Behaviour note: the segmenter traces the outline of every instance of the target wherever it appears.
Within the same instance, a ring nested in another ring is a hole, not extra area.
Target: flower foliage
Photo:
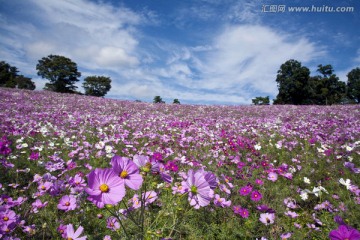
[[[0,88],[0,239],[7,239],[251,239],[325,239],[359,239],[360,189],[360,108],[355,105],[327,106],[201,106],[132,102],[50,92]]]

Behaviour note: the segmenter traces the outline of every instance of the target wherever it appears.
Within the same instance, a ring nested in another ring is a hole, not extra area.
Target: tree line
[[[79,77],[81,77],[81,73],[78,71],[77,64],[67,57],[56,55],[50,55],[39,60],[36,66],[37,74],[43,78],[49,80],[49,82],[45,84],[44,90],[46,90],[63,93],[72,93],[83,94],[76,90],[77,86],[74,84],[79,81]],[[35,84],[31,79],[18,74],[17,68],[12,66],[4,61],[0,61],[0,87],[5,87],[25,89],[33,90],[36,88]],[[109,77],[101,76],[86,76],[82,85],[85,91],[85,95],[104,97],[111,88],[111,80]]]
[[[351,70],[347,75],[347,82],[340,81],[331,65],[318,65],[316,76],[310,76],[310,70],[304,66],[298,60],[291,59],[282,64],[277,73],[276,81],[279,92],[274,100],[273,104],[286,104],[303,105],[307,104],[322,105],[341,104],[360,103],[360,68],[358,67]]]
[[[311,77],[309,68],[302,66],[301,62],[291,59],[282,64],[277,72],[276,81],[279,92],[273,102],[275,104],[288,104],[301,105],[305,104],[322,105],[356,103],[360,103],[360,68],[358,67],[351,70],[347,75],[347,83],[343,82],[337,77],[333,68],[330,64],[326,65],[318,64],[317,75]],[[50,55],[39,60],[36,66],[37,74],[43,78],[50,80],[45,85],[44,89],[51,91],[63,93],[81,93],[77,91],[77,86],[74,84],[79,81],[81,74],[78,70],[77,64],[67,57],[56,55]],[[34,90],[36,85],[31,79],[20,74],[17,68],[12,66],[4,61],[0,61],[0,87],[7,87]],[[82,85],[85,91],[85,95],[104,97],[111,88],[111,78],[103,76],[87,76]],[[258,105],[270,105],[269,96],[265,97],[257,97],[252,100],[253,104]],[[155,96],[153,103],[165,103],[160,96]],[[174,99],[174,103],[180,104],[179,99]]]

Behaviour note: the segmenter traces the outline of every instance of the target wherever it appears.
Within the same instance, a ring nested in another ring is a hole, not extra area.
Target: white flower
[[[328,194],[328,191],[324,188],[321,186],[317,187],[314,187],[312,191],[312,193],[316,196],[320,196],[322,191],[323,192],[324,192]]]
[[[105,150],[107,154],[108,154],[112,152],[113,148],[112,146],[107,145],[106,147],[105,145]]]
[[[257,143],[254,147],[255,150],[260,150],[261,148],[262,147],[258,144]]]
[[[348,151],[352,151],[354,149],[352,147],[348,146],[346,146],[346,150]]]
[[[351,182],[350,179],[343,180],[345,179],[341,178],[339,181],[339,183],[345,186],[347,186],[345,187],[349,190],[351,186]]]
[[[305,183],[310,184],[310,179],[306,177],[304,177],[303,180]]]
[[[306,200],[308,199],[308,193],[305,191],[301,191],[300,195],[301,199],[305,201]]]

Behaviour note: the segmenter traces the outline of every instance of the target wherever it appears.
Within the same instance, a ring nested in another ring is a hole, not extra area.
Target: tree
[[[102,97],[106,95],[107,93],[111,88],[111,80],[109,77],[101,76],[89,76],[84,79],[83,87],[85,90],[85,95],[95,96]]]
[[[165,103],[160,96],[155,96],[153,100],[153,103]]]
[[[46,84],[43,89],[57,92],[68,93],[73,93],[77,87],[73,84],[80,80],[78,79],[81,75],[77,68],[77,64],[70,59],[63,56],[55,55],[49,55],[48,57],[44,57],[37,62],[36,69],[38,70],[37,74],[43,78],[47,79],[51,82]]]
[[[269,105],[270,103],[269,96],[265,97],[257,97],[253,99],[252,98],[252,103],[255,105]]]
[[[310,70],[306,67],[302,66],[300,62],[295,60],[291,59],[282,64],[278,72],[276,80],[279,92],[275,100],[274,99],[274,104],[307,104],[306,99],[309,93],[309,88],[308,84],[310,77]]]
[[[345,83],[340,81],[338,77],[334,74],[334,70],[332,66],[328,64],[328,65],[323,66],[321,63],[316,71],[322,74],[311,78],[310,83],[311,93],[309,97],[313,104],[319,104],[324,105],[341,103],[346,96],[345,91],[346,87]]]
[[[25,77],[22,75],[18,75],[18,71],[16,67],[14,67],[7,63],[1,60],[0,65],[0,86],[4,87],[15,88],[25,89],[34,90],[35,88],[35,83],[30,79],[32,78]]]
[[[180,101],[178,99],[174,99],[173,102],[173,104],[180,104]]]
[[[0,86],[5,87],[10,87],[15,84],[15,79],[18,75],[18,71],[17,68],[12,66],[4,61],[1,61],[0,64]],[[14,85],[13,87],[15,87]]]
[[[24,75],[19,75],[16,79],[16,84],[17,88],[22,89],[34,90],[36,87],[34,82],[30,80],[32,79],[30,78],[22,76]]]
[[[347,75],[348,78],[347,83],[347,94],[349,98],[350,99],[358,103],[360,103],[360,68],[358,67],[356,68],[351,70]]]

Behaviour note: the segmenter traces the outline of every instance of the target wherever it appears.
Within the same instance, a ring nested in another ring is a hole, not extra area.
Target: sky
[[[181,103],[188,104],[240,105],[251,104],[253,98],[260,96],[269,96],[271,100],[277,96],[276,74],[282,64],[291,59],[295,59],[310,69],[312,75],[317,75],[316,69],[319,64],[331,64],[340,80],[347,82],[347,73],[352,69],[360,66],[360,1],[356,0],[213,0],[19,0],[0,0],[0,60],[18,68],[20,74],[32,78],[40,91],[48,80],[37,76],[36,65],[40,59],[51,54],[64,56],[76,63],[82,76],[77,84],[79,91],[83,91],[82,84],[84,78],[88,76],[106,76],[112,79],[112,88],[105,97],[109,98],[152,102],[155,96],[161,96],[165,102],[172,103],[173,99],[179,99]]]

